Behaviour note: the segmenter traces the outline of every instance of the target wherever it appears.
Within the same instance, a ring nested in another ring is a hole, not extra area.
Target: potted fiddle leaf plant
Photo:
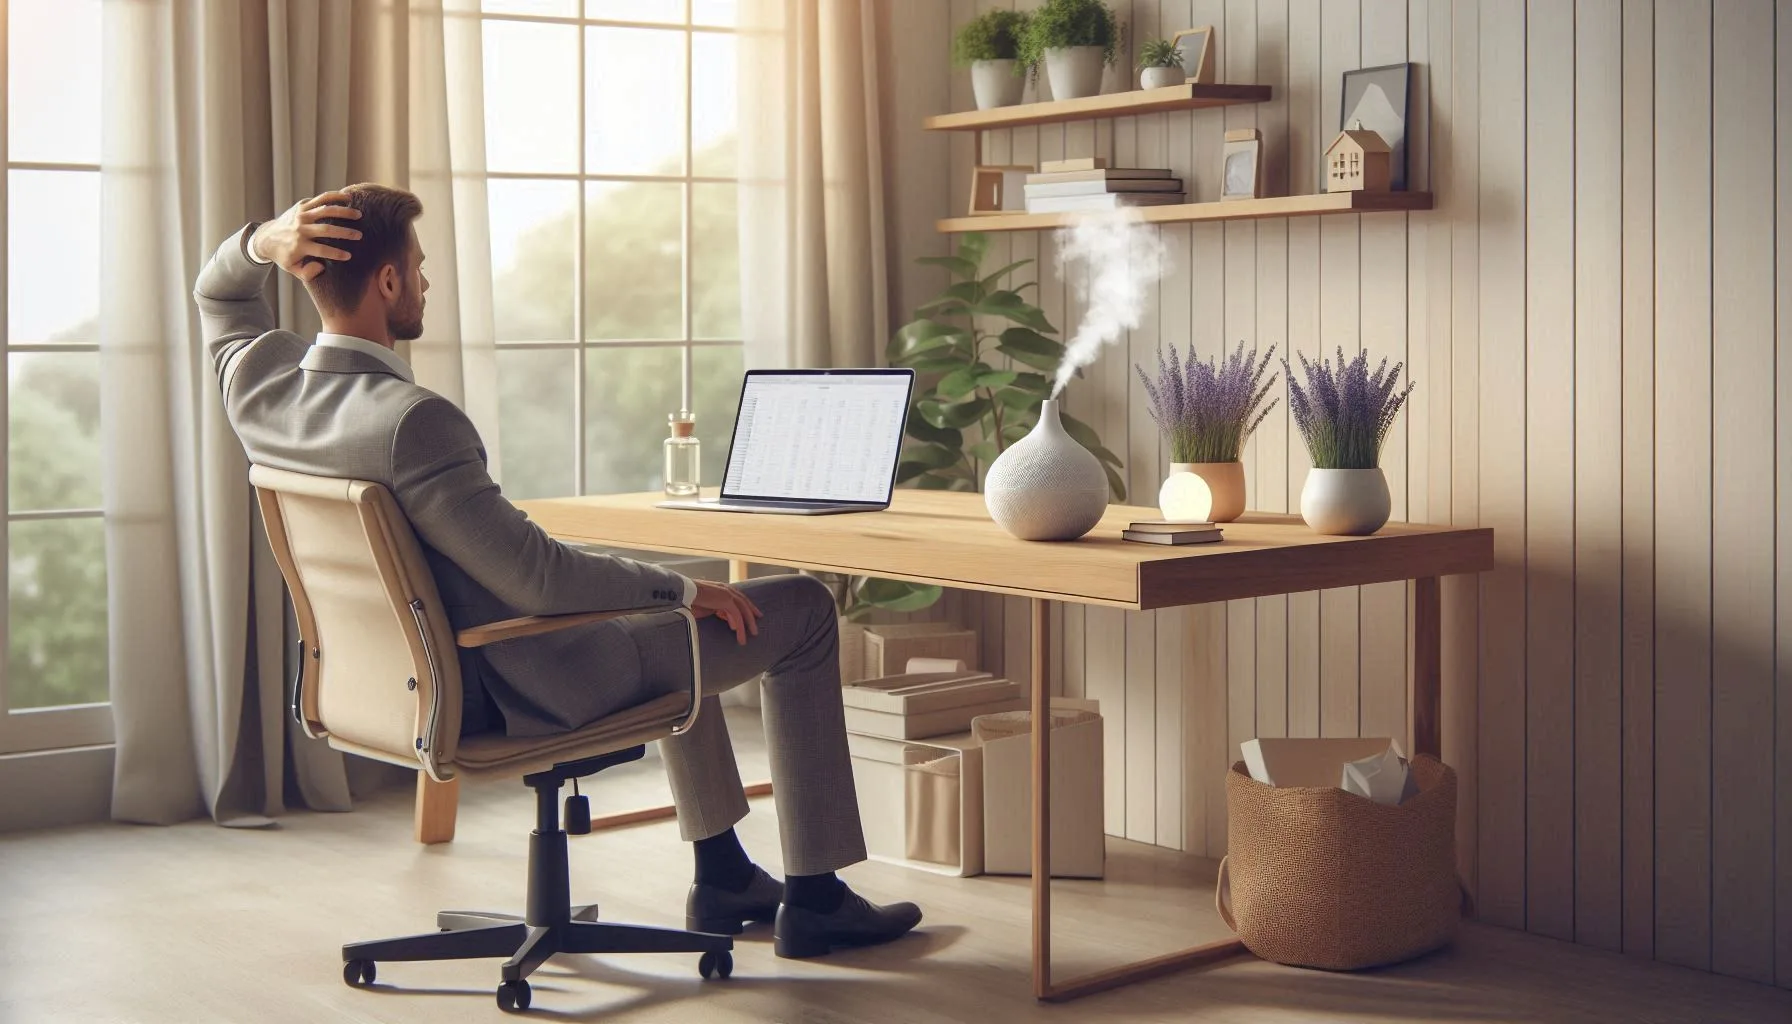
[[[1117,51],[1123,41],[1121,29],[1113,8],[1102,0],[1047,0],[1033,14],[1022,40],[1020,59],[1026,67],[1036,70],[1041,63],[1045,65],[1053,99],[1069,99],[1100,94],[1103,68],[1115,64]]]
[[[1020,44],[1029,20],[1028,13],[994,8],[968,22],[954,36],[952,52],[954,64],[971,70],[973,92],[977,110],[1019,104],[1024,90],[1026,68],[1019,59]]]
[[[1148,42],[1141,48],[1138,63],[1141,70],[1141,89],[1151,89],[1168,87],[1183,83],[1186,79],[1181,52],[1171,40],[1159,38]]]
[[[1390,493],[1378,459],[1393,422],[1415,385],[1400,386],[1401,363],[1390,368],[1385,357],[1371,373],[1366,351],[1347,362],[1340,347],[1335,368],[1328,359],[1315,364],[1300,355],[1305,384],[1297,379],[1285,358],[1291,415],[1307,445],[1312,463],[1301,494],[1301,516],[1315,532],[1331,535],[1369,535],[1387,522],[1391,507]]]
[[[1258,360],[1246,352],[1242,340],[1228,357],[1199,360],[1191,344],[1183,360],[1172,343],[1167,361],[1160,348],[1156,376],[1148,375],[1143,366],[1134,365],[1146,392],[1147,408],[1171,448],[1171,473],[1159,495],[1165,519],[1190,518],[1230,523],[1245,511],[1247,499],[1241,456],[1247,439],[1276,403],[1263,404],[1276,378],[1263,379],[1275,350],[1273,345]],[[1170,507],[1184,495],[1201,491],[1176,478],[1186,472],[1205,481],[1211,501],[1205,516],[1199,508]]]
[[[1033,260],[1021,260],[985,274],[982,264],[989,240],[982,233],[961,234],[954,255],[921,258],[920,263],[944,267],[954,280],[941,295],[917,309],[915,320],[898,330],[886,349],[890,365],[915,368],[919,377],[907,424],[908,441],[898,465],[897,480],[920,488],[980,491],[984,470],[1009,446],[1027,435],[1038,422],[1065,350],[1044,312],[1021,295],[1034,281],[1010,287],[1008,278]],[[1065,431],[1100,461],[1115,502],[1125,500],[1125,486],[1119,472],[1123,460],[1104,447],[1094,429],[1068,415],[1059,415]],[[998,331],[987,329],[991,321],[1007,325]]]

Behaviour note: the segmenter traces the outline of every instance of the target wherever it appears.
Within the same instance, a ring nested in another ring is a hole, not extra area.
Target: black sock
[[[742,847],[734,830],[731,828],[721,834],[693,842],[695,858],[695,881],[700,884],[712,885],[730,892],[743,892],[755,878],[755,866]]]
[[[787,875],[785,880],[784,903],[820,914],[832,913],[840,908],[848,891],[845,884],[832,872],[814,875]]]

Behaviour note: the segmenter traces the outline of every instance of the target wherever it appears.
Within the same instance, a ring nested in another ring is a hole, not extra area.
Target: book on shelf
[[[1054,160],[1042,160],[1040,166],[1041,172],[1049,173],[1062,172],[1085,171],[1103,169],[1108,166],[1108,158],[1098,157],[1076,157]]]
[[[1176,532],[1152,532],[1124,530],[1121,535],[1123,540],[1136,542],[1167,545],[1180,545],[1216,542],[1223,539],[1221,530],[1192,530]]]
[[[1167,192],[1163,193],[1105,193],[1092,195],[1047,197],[1027,197],[1027,213],[1072,212],[1090,210],[1107,210],[1131,207],[1173,205],[1185,203],[1187,198],[1183,192]]]
[[[1090,195],[1109,193],[1176,192],[1183,191],[1181,180],[1176,178],[1151,178],[1147,179],[1112,179],[1101,181],[1066,182],[1031,184],[1024,186],[1027,198]]]
[[[1216,531],[1220,529],[1219,524],[1209,521],[1187,521],[1156,519],[1155,520],[1137,521],[1129,523],[1126,529],[1139,532],[1169,533],[1203,531]]]
[[[1086,170],[1032,173],[1027,176],[1026,183],[1030,185],[1072,182],[1152,179],[1167,179],[1173,176],[1168,168],[1095,168]]]

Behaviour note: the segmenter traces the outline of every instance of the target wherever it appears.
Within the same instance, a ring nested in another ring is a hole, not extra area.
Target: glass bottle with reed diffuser
[[[695,499],[699,497],[700,485],[700,441],[695,435],[695,416],[688,410],[682,409],[669,415],[670,435],[664,442],[664,490],[668,497],[678,499]]]

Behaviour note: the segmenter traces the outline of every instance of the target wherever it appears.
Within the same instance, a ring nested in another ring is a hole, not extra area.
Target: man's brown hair
[[[371,183],[358,183],[341,190],[348,198],[343,204],[361,211],[360,220],[329,219],[324,222],[346,225],[361,232],[361,239],[330,238],[327,243],[350,254],[348,261],[318,260],[325,270],[309,282],[310,291],[321,308],[333,312],[351,312],[357,309],[368,284],[384,264],[393,263],[403,270],[410,237],[409,225],[424,211],[420,199],[409,191]]]

